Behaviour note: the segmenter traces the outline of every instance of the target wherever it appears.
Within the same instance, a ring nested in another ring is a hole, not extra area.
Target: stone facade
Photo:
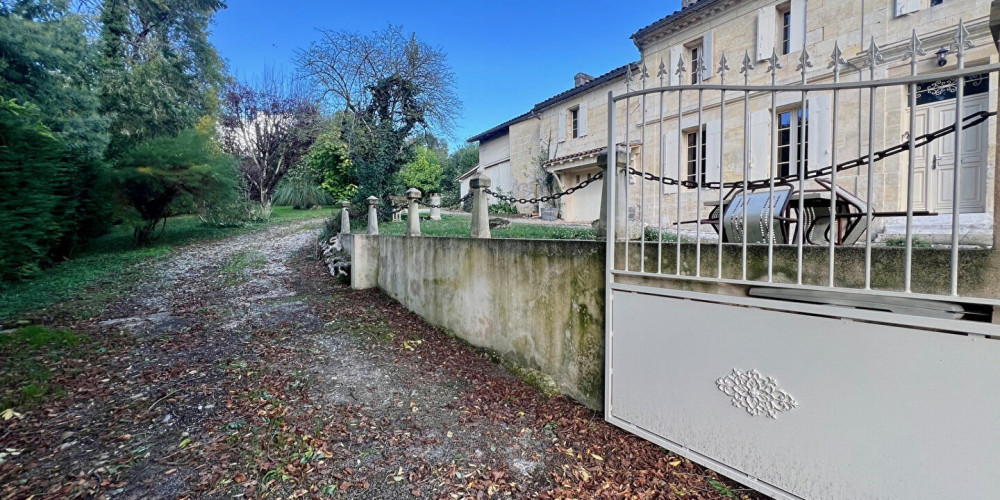
[[[830,83],[834,76],[828,64],[835,42],[843,53],[840,82],[870,80],[863,53],[874,36],[885,58],[873,73],[876,80],[909,75],[910,63],[902,58],[915,28],[927,54],[919,58],[917,70],[921,75],[956,69],[955,53],[947,54],[941,67],[934,52],[951,46],[959,20],[966,24],[973,47],[966,51],[965,67],[995,63],[999,59],[988,28],[989,0],[946,1],[932,7],[929,0],[881,0],[853,2],[702,0],[636,32],[631,38],[640,52],[639,65],[634,65],[630,89],[691,83],[692,48],[705,59],[704,84],[722,84],[717,68],[724,53],[729,63],[726,84],[744,83],[739,70],[745,52],[756,66],[749,79],[751,86],[771,83],[765,59],[777,51],[780,68],[775,75],[777,85],[800,84],[802,76],[796,69],[805,46],[813,62],[806,75],[808,83]],[[607,146],[607,114],[608,90],[619,96],[626,91],[624,71],[611,77],[604,76],[545,101],[507,128],[504,135],[481,140],[481,147],[490,148],[492,142],[505,143],[510,161],[510,191],[527,198],[542,193],[542,170],[555,175],[561,190],[596,172],[596,151]],[[720,91],[700,92],[705,172],[708,181],[740,181],[747,162],[751,179],[768,178],[771,165],[771,139],[778,123],[771,123],[771,114],[795,116],[804,103],[800,92],[778,92],[773,99],[770,92],[749,93],[745,112],[743,92],[728,92],[724,120],[720,119]],[[629,100],[629,111],[621,100],[616,111],[616,143],[629,143],[631,165],[657,174],[662,166],[664,175],[687,177],[688,133],[699,130],[699,91],[683,91],[679,105],[676,91]],[[854,90],[838,92],[836,148],[834,152],[832,92],[814,92],[805,98],[808,126],[803,128],[810,169],[829,165],[835,154],[838,163],[868,153],[870,92]],[[630,179],[630,212],[650,227],[707,215],[704,200],[718,196],[718,190],[701,189],[702,207],[698,206],[698,189],[662,188]],[[873,149],[877,151],[900,143],[909,129],[908,89],[903,85],[877,90],[874,100]],[[993,213],[993,190],[996,120],[990,120],[966,135],[969,143],[983,140],[973,185],[963,186],[972,195],[962,213]],[[903,154],[875,163],[872,204],[877,211],[900,211],[906,209],[907,156]],[[940,213],[950,212],[947,186],[934,184],[930,153],[917,153],[916,209]],[[598,216],[600,196],[587,196],[588,189],[600,193],[599,181],[562,202],[562,217],[568,220],[592,220]],[[866,167],[840,172],[837,184],[864,199],[869,185]],[[978,109],[996,110],[997,75],[989,75],[988,92],[968,100],[963,115]],[[933,111],[918,106],[918,134],[941,128],[924,122]],[[574,139],[570,122],[576,112],[579,136]],[[676,76],[677,60],[682,60],[688,73]],[[649,76],[644,82],[638,77],[643,63]],[[744,158],[744,139],[749,145],[750,157]],[[520,207],[525,213],[538,207]],[[660,201],[666,208],[660,216]]]

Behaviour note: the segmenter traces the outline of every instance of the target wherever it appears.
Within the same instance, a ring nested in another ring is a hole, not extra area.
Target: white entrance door
[[[953,204],[954,170],[956,162],[954,134],[950,134],[916,151],[915,164],[915,207],[919,210],[925,210],[942,213],[951,213]],[[985,211],[987,148],[988,139],[987,127],[985,123],[964,131],[961,159],[961,178],[960,205],[962,213],[980,213]],[[947,127],[955,122],[955,99],[950,99],[943,101],[919,105],[916,110],[917,126],[917,135]],[[987,93],[966,97],[963,104],[963,116],[988,109]]]

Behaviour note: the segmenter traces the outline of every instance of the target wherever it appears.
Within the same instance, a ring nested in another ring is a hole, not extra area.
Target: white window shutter
[[[670,48],[670,58],[668,70],[669,78],[669,85],[680,85],[680,77],[676,74],[678,63],[678,61],[682,60],[684,51],[683,46],[678,45]]]
[[[808,102],[808,147],[809,169],[814,170],[825,167],[830,165],[832,160],[832,119],[833,121],[832,98],[830,94],[809,95]]]
[[[703,81],[709,79],[713,74],[714,68],[713,45],[713,31],[709,30],[702,38],[702,48],[704,63],[704,68],[702,76]]]
[[[767,179],[770,171],[771,125],[770,110],[759,110],[751,113],[750,146],[751,151],[750,162],[750,180],[754,180]]]
[[[587,104],[588,103],[584,102],[579,105],[578,112],[578,133],[580,137],[587,136]]]
[[[566,139],[566,111],[562,109],[559,113],[558,126],[558,142],[564,142]]]
[[[713,120],[706,124],[705,140],[707,141],[706,146],[706,160],[705,173],[707,182],[718,182],[722,165],[722,155],[721,146],[722,132],[720,120]]]
[[[790,21],[789,48],[790,52],[794,52],[802,50],[804,46],[805,35],[804,30],[806,26],[807,4],[806,0],[791,0],[790,11]],[[777,19],[775,14],[774,19]]]
[[[775,6],[772,5],[763,7],[758,10],[757,27],[757,40],[756,55],[758,61],[766,60],[771,56],[775,47],[776,37],[776,11]]]
[[[669,130],[664,132],[663,137],[663,146],[661,150],[664,156],[662,162],[664,170],[661,174],[661,177],[677,178],[678,174],[678,132],[675,130]],[[665,194],[676,191],[671,191],[671,186],[664,184],[661,191]]]
[[[895,8],[894,13],[895,17],[901,16],[918,11],[921,6],[921,0],[895,0]]]

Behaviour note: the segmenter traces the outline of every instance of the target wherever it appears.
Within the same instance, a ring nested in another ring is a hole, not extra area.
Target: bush
[[[0,227],[3,233],[0,243],[0,278],[6,280],[23,278],[36,272],[62,237],[64,229],[61,225],[59,210],[61,203],[60,190],[65,188],[67,165],[61,161],[65,152],[62,145],[42,123],[35,108],[17,105],[14,101],[0,99],[0,184],[6,192],[0,198]]]
[[[158,226],[163,230],[167,217],[188,208],[230,204],[240,185],[235,159],[222,153],[210,134],[196,129],[189,129],[174,137],[157,138],[139,145],[124,155],[115,165],[115,176],[123,198],[131,210],[128,216],[132,221],[135,239],[138,244],[145,244],[152,240]]]
[[[489,205],[488,213],[499,214],[511,214],[511,215],[519,213],[516,206],[512,203],[504,201],[500,201],[496,203]],[[505,193],[503,193],[502,189],[496,188],[496,193],[501,195]]]
[[[309,208],[315,206],[330,205],[335,202],[332,196],[311,179],[304,177],[292,177],[286,176],[279,184],[275,191],[274,200],[274,204],[278,206],[291,206],[297,209],[302,208]]]

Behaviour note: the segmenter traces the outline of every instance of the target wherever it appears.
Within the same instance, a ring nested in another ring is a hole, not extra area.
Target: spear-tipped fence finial
[[[964,56],[965,49],[974,47],[970,39],[969,41],[969,33],[964,24],[964,21],[960,20],[954,36],[953,37],[953,43],[950,48],[957,53],[959,57]]]
[[[922,43],[917,34],[916,29],[913,28],[910,41],[906,51],[903,56],[903,60],[910,60],[915,65],[917,56],[925,55],[926,53],[922,48]]]
[[[755,68],[752,60],[747,49],[745,53],[740,71],[740,73],[744,75],[744,79],[748,81],[751,71]]]
[[[723,51],[721,55],[717,71],[718,74],[724,79],[726,72],[730,70],[730,68],[728,64],[728,60],[724,51]]]
[[[796,70],[803,74],[806,73],[807,69],[813,67],[810,56],[806,48],[803,48],[797,65]]]
[[[767,59],[768,67],[765,71],[774,75],[776,74],[777,70],[782,68],[776,50],[773,50],[771,55],[769,59]]]
[[[883,62],[883,56],[881,50],[873,35],[870,40],[869,48],[864,52],[865,58],[864,64],[869,67],[870,70],[873,74],[879,62]]]

